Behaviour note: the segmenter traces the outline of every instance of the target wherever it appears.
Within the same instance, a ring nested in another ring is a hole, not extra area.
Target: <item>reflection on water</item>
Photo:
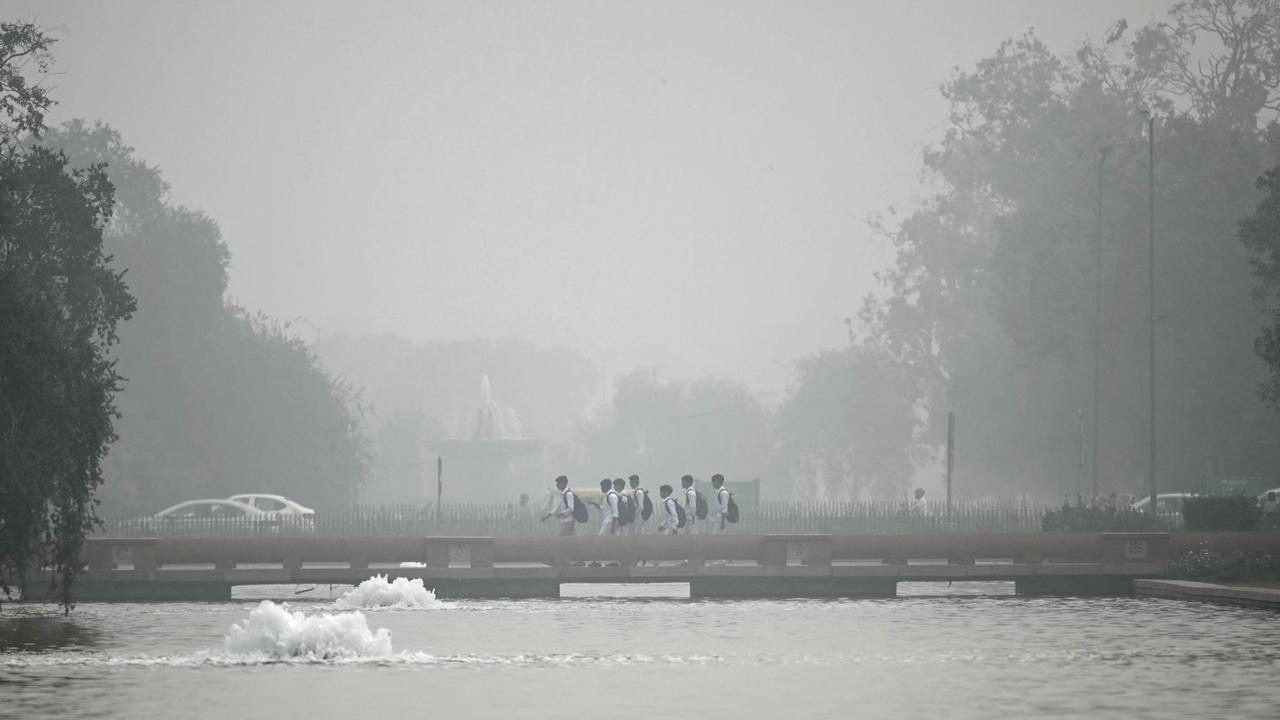
[[[45,652],[54,650],[71,651],[89,650],[100,643],[102,631],[94,625],[88,624],[77,615],[65,616],[61,613],[47,612],[32,613],[28,612],[15,612],[13,606],[7,606],[4,614],[0,614],[0,653],[23,652]]]

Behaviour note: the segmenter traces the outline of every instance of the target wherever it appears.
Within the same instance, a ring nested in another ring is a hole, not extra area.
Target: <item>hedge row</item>
[[[1246,531],[1275,528],[1277,518],[1273,516],[1264,517],[1261,507],[1254,498],[1246,496],[1203,496],[1185,498],[1182,510],[1185,529],[1189,531]]]

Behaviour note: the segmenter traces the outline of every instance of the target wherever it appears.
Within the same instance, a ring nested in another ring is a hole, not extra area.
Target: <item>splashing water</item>
[[[266,600],[255,608],[244,623],[233,624],[223,641],[226,654],[278,659],[315,659],[374,658],[389,657],[392,652],[390,631],[384,628],[371,631],[364,616],[360,612],[309,615]]]
[[[366,609],[409,609],[416,610],[445,608],[445,604],[437,600],[434,592],[425,587],[422,579],[407,579],[399,576],[389,583],[386,575],[375,575],[335,601],[335,608],[347,610]]]

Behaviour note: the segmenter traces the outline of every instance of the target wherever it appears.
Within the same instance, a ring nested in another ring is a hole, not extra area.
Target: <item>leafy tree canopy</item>
[[[37,75],[49,70],[51,41],[42,29],[30,24],[0,23],[0,499],[0,587],[8,596],[12,583],[25,583],[33,569],[51,567],[61,604],[69,611],[72,606],[71,588],[80,569],[79,552],[86,534],[97,525],[94,493],[103,480],[101,461],[114,437],[115,399],[121,378],[107,352],[117,339],[117,324],[131,317],[136,302],[103,246],[103,228],[111,216],[114,189],[100,164],[73,170],[63,152],[24,144],[43,129],[43,113],[51,103],[45,90],[26,76],[33,63]]]
[[[117,354],[121,374],[130,380],[120,397],[119,439],[103,465],[109,481],[101,495],[112,514],[149,514],[179,501],[253,491],[278,492],[310,505],[334,506],[353,500],[367,478],[370,458],[359,399],[350,387],[329,375],[305,343],[287,334],[282,324],[260,314],[252,314],[225,301],[230,254],[216,222],[202,213],[169,202],[169,186],[158,169],[141,161],[111,126],[73,121],[45,133],[45,142],[60,149],[76,166],[103,167],[116,188],[114,211],[104,239],[120,266],[125,268],[139,304],[135,317],[121,325]]]
[[[1099,423],[1099,455],[1102,491],[1138,492],[1146,485],[1147,159],[1143,111],[1156,113],[1158,474],[1163,489],[1195,489],[1210,474],[1264,474],[1280,460],[1280,421],[1255,393],[1266,371],[1251,349],[1264,318],[1250,296],[1249,251],[1236,238],[1236,221],[1258,202],[1254,179],[1275,158],[1274,127],[1280,78],[1280,4],[1270,0],[1197,0],[1176,5],[1168,20],[1131,32],[1123,21],[1070,56],[1055,55],[1032,33],[1007,41],[971,70],[957,73],[942,89],[951,106],[946,137],[924,155],[924,169],[936,193],[923,207],[885,231],[897,247],[897,262],[882,278],[886,290],[864,308],[885,348],[928,378],[922,395],[936,445],[947,410],[958,415],[957,487],[963,492],[1037,491],[1043,494],[1073,493],[1085,486],[1079,419]],[[1094,318],[1101,317],[1102,400],[1096,420],[1091,415]],[[1102,274],[1096,273],[1096,209],[1100,161],[1103,186]],[[1095,316],[1095,287],[1101,281],[1101,316]]]
[[[705,480],[718,471],[730,480],[750,480],[758,476],[772,454],[769,412],[744,385],[711,377],[694,381],[666,380],[655,370],[642,370],[620,377],[610,405],[583,431],[584,457],[580,457],[574,477],[591,478],[616,477],[638,473],[650,488],[666,482],[677,486],[680,476],[688,473]]]

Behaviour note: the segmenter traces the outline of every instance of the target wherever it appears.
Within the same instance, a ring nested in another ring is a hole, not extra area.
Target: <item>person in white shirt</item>
[[[697,528],[698,520],[696,511],[697,507],[697,493],[693,486],[694,480],[691,475],[686,474],[681,479],[681,484],[685,494],[684,501],[684,507],[686,515],[685,535],[697,535]]]
[[[1280,513],[1280,499],[1277,492],[1273,490],[1265,493],[1261,506],[1263,514],[1268,516]]]
[[[556,478],[555,482],[559,497],[552,510],[540,519],[544,521],[553,515],[559,519],[560,525],[559,536],[572,536],[576,534],[576,525],[574,515],[575,505],[577,501],[572,491],[568,489],[568,482],[567,477],[562,475]]]
[[[615,525],[615,534],[624,535],[630,535],[633,521],[630,517],[635,514],[627,515],[628,509],[634,509],[631,505],[631,497],[626,493],[627,481],[622,478],[615,478],[613,482],[613,489],[617,497],[618,505],[618,519]]]
[[[618,515],[618,494],[613,490],[611,481],[607,478],[600,481],[601,491],[603,495],[602,503],[594,505],[601,511],[601,525],[598,535],[616,535]]]
[[[630,495],[636,512],[635,519],[632,524],[628,526],[628,534],[633,535],[643,535],[646,521],[643,516],[644,502],[648,492],[639,487],[640,483],[640,478],[634,474],[629,476],[630,489]]]
[[[928,514],[928,504],[925,495],[925,491],[921,488],[914,489],[914,501],[912,502],[911,509],[914,514],[923,516]]]
[[[724,479],[722,475],[717,473],[712,476],[711,483],[716,493],[709,510],[710,530],[712,534],[723,534],[726,529],[730,491],[724,487]]]
[[[665,484],[660,486],[660,498],[664,511],[664,515],[659,527],[659,534],[665,534],[674,535],[678,533],[679,525],[679,508],[671,486]]]

